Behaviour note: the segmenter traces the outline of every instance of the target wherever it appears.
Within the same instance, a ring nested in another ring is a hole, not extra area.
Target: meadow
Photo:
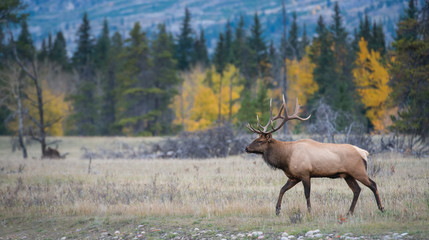
[[[313,229],[340,234],[350,232],[357,234],[376,236],[391,232],[406,232],[414,238],[428,238],[429,214],[429,159],[406,156],[396,153],[385,153],[372,156],[371,165],[379,169],[373,179],[377,183],[386,212],[378,211],[372,192],[360,183],[362,191],[353,216],[346,215],[352,200],[352,192],[343,179],[313,179],[311,192],[312,214],[307,213],[302,183],[287,192],[284,197],[280,216],[275,216],[275,205],[279,191],[287,179],[283,172],[270,169],[259,156],[245,154],[228,158],[172,160],[162,159],[142,159],[138,160],[116,159],[92,159],[89,171],[89,159],[82,159],[82,146],[91,149],[112,144],[117,140],[131,144],[157,142],[157,138],[62,137],[59,150],[70,153],[66,159],[56,160],[40,159],[39,144],[29,146],[29,159],[23,160],[20,152],[11,152],[10,137],[0,137],[0,238],[25,238],[57,239],[63,236],[70,238],[98,238],[101,232],[130,231],[138,225],[167,232],[176,229],[205,229],[223,232],[244,232],[253,230],[275,233],[286,232],[297,235]]]

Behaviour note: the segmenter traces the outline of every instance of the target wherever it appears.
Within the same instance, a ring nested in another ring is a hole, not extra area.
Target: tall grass
[[[113,141],[106,138],[65,138],[61,151],[72,153],[64,160],[42,160],[38,157],[37,146],[32,146],[29,151],[33,158],[22,160],[19,153],[11,153],[6,138],[0,138],[0,216],[5,219],[16,217],[71,216],[84,216],[165,217],[212,218],[216,224],[227,227],[232,221],[239,225],[258,225],[261,221],[274,228],[291,224],[298,224],[305,227],[316,226],[328,228],[340,224],[363,230],[377,226],[407,226],[415,231],[424,231],[423,225],[428,224],[429,212],[429,159],[420,159],[389,153],[373,156],[372,161],[379,169],[373,179],[377,183],[386,212],[379,212],[372,192],[361,184],[362,190],[353,218],[345,216],[352,201],[352,192],[343,179],[312,179],[311,199],[312,203],[312,214],[307,214],[302,183],[285,193],[280,217],[275,217],[275,204],[280,189],[287,179],[282,172],[272,170],[258,157],[247,155],[218,159],[200,160],[196,159],[182,160],[92,160],[91,173],[88,175],[88,160],[80,159],[80,146],[103,144],[107,141]],[[134,139],[134,141],[145,141],[145,139]],[[346,218],[339,223],[339,217]]]

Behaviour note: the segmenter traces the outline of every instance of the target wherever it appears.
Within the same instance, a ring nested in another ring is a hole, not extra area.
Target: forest
[[[44,40],[40,48],[35,47],[28,25],[25,5],[19,0],[9,0],[0,2],[0,135],[16,136],[20,146],[25,148],[24,138],[30,138],[42,143],[42,156],[46,152],[46,136],[171,136],[183,131],[192,132],[227,125],[244,132],[244,124],[256,122],[256,114],[264,121],[269,118],[269,99],[273,98],[275,107],[279,105],[283,93],[291,109],[297,97],[304,113],[313,115],[309,125],[290,123],[284,133],[317,133],[321,130],[316,123],[326,117],[331,130],[339,133],[354,131],[379,134],[384,133],[405,134],[424,143],[429,135],[429,6],[428,1],[422,6],[411,0],[396,26],[396,35],[392,43],[386,43],[382,25],[365,15],[352,33],[346,31],[340,6],[336,2],[331,19],[319,18],[315,36],[307,36],[306,25],[298,26],[296,13],[290,20],[283,4],[283,34],[280,43],[275,43],[264,32],[256,12],[248,30],[243,18],[233,26],[229,21],[220,35],[213,53],[209,55],[203,29],[192,29],[192,14],[186,7],[179,34],[172,34],[164,24],[159,24],[153,34],[147,34],[137,21],[127,35],[109,31],[109,21],[105,19],[102,31],[98,33],[91,31],[91,23],[85,12],[77,34],[77,46],[70,57],[67,53],[66,39],[60,30]]]

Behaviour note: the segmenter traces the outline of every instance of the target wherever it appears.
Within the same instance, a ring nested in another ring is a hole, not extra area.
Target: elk
[[[281,188],[276,205],[276,215],[280,214],[282,200],[284,193],[302,181],[304,188],[304,192],[307,203],[308,212],[311,212],[310,193],[311,185],[310,178],[344,178],[349,187],[353,192],[353,199],[348,214],[352,215],[361,190],[357,180],[369,188],[374,194],[379,211],[384,211],[379,195],[376,183],[368,177],[367,170],[367,160],[368,152],[358,147],[348,144],[343,144],[321,143],[310,139],[306,139],[289,142],[284,142],[273,139],[272,134],[281,128],[287,121],[295,119],[302,121],[308,120],[311,116],[304,118],[297,116],[300,108],[297,98],[294,114],[290,115],[288,114],[286,102],[283,94],[283,102],[277,115],[273,117],[272,110],[272,98],[270,101],[270,118],[267,124],[264,126],[260,124],[259,118],[257,115],[257,126],[255,127],[248,123],[246,127],[253,132],[260,135],[244,149],[248,153],[260,154],[265,162],[274,169],[279,169],[283,171],[288,179],[285,185]]]

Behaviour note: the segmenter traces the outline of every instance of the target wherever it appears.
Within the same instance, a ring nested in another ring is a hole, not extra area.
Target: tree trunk
[[[18,78],[18,82],[16,98],[18,106],[18,119],[19,123],[18,128],[18,138],[19,144],[22,150],[23,154],[23,158],[27,158],[27,151],[26,147],[24,143],[23,136],[23,109],[21,99],[21,86],[20,81]]]
[[[222,86],[223,76],[223,72],[221,72],[220,75],[219,92],[219,108],[218,112],[219,110],[218,122],[218,126],[221,126],[222,118],[221,114],[221,110],[222,102],[221,103],[222,97]]]

